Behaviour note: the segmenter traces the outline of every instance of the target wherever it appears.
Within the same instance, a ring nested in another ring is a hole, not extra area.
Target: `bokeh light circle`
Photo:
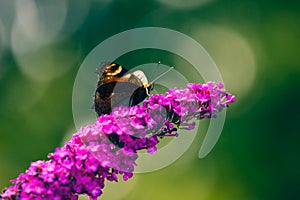
[[[23,74],[34,80],[46,82],[50,81],[66,73],[79,59],[79,48],[75,46],[66,38],[75,31],[76,31],[83,21],[89,9],[89,4],[85,2],[62,0],[47,1],[43,0],[38,1],[30,0],[25,1],[21,0],[16,0],[15,3],[16,16],[12,28],[10,39],[12,52],[17,62],[19,67]]]
[[[256,60],[254,52],[249,42],[240,34],[236,31],[228,27],[224,26],[220,26],[208,24],[201,24],[198,28],[196,23],[193,27],[197,27],[191,32],[191,36],[203,44],[217,64],[219,69],[226,84],[226,88],[235,94],[239,94],[239,99],[240,99],[247,95],[253,84],[255,80],[256,72]]]

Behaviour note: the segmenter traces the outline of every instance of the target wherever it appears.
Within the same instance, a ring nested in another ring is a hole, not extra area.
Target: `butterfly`
[[[130,72],[122,66],[114,62],[103,62],[97,69],[96,73],[98,74],[98,80],[94,97],[94,107],[95,111],[99,116],[103,114],[109,114],[114,107],[122,105],[127,106],[131,106],[136,105],[140,103],[146,98],[147,98],[154,87],[154,82],[149,83],[145,74],[140,70]]]

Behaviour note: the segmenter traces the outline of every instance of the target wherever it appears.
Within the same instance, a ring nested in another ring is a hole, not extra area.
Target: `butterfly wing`
[[[129,106],[137,105],[138,104],[144,100],[148,95],[149,97],[149,92],[153,89],[153,85],[151,82],[149,85],[146,75],[140,70],[138,70],[131,73],[127,74],[119,80],[126,79],[127,81],[127,82],[131,83],[136,87],[132,87],[135,89],[133,91],[131,88],[130,92],[132,92],[129,101]]]
[[[146,76],[143,71],[139,70],[132,72],[133,75],[139,80],[141,80],[139,81],[143,84],[141,85],[148,84],[148,80]]]
[[[148,88],[142,87],[138,87],[132,94],[130,97],[129,102],[129,106],[137,105],[143,101],[143,100],[149,96],[148,93]]]
[[[128,82],[111,82],[109,83],[100,85],[96,90],[95,95],[94,101],[95,106],[95,110],[99,116],[102,114],[109,114],[112,110],[115,107],[123,105],[125,106],[129,106],[136,105],[146,98],[148,96],[145,92],[143,93],[144,88],[132,83]],[[140,95],[139,97],[136,95]]]
[[[102,62],[98,67],[96,70],[96,72],[98,75],[98,80],[97,87],[98,87],[103,84],[105,84],[111,82],[116,82],[129,71],[117,63],[111,62]]]
[[[115,63],[108,62],[104,62],[100,64],[97,70],[98,75],[98,79],[97,88],[95,93],[94,104],[94,108],[99,117],[102,114],[109,114],[114,107],[122,105],[127,106],[131,106],[136,105],[143,101],[149,94],[150,90],[153,88],[153,84],[148,84],[148,80],[144,73],[140,70],[135,71],[130,73],[123,67]]]
[[[111,83],[103,84],[99,85],[96,90],[95,92],[94,101],[94,108],[96,112],[98,115],[99,116],[102,114],[109,114],[111,111],[111,101],[113,88],[115,87],[116,83],[117,82],[109,82]]]

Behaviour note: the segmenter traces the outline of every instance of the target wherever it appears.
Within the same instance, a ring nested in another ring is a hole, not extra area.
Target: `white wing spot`
[[[143,71],[139,70],[135,71],[131,74],[133,74],[138,78],[140,79],[143,84],[147,84],[148,82],[148,80],[146,76]]]

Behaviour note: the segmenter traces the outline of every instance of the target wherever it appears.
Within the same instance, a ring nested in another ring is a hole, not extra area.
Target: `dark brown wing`
[[[131,96],[129,102],[129,106],[137,105],[143,101],[143,100],[149,96],[149,93],[152,89],[152,85],[150,86],[149,84],[149,87],[141,87],[137,88]]]
[[[146,90],[146,88],[138,86],[135,84],[128,82],[112,82],[105,84],[101,85],[96,89],[94,101],[95,107],[94,105],[95,109],[99,117],[101,114],[109,114],[112,110],[115,107],[123,105],[125,106],[129,106],[136,105],[142,101],[148,96]]]
[[[116,82],[112,82],[102,85],[98,86],[95,92],[94,103],[94,108],[96,112],[98,115],[99,116],[102,114],[109,114],[111,111],[111,101],[113,88],[115,87]]]
[[[139,78],[132,73],[128,73],[128,70],[117,64],[116,63],[104,62],[99,67],[97,70],[98,76],[98,80],[96,92],[95,91],[94,106],[95,110],[99,116],[102,114],[109,114],[114,107],[122,105],[127,106],[131,106],[136,105],[143,101],[148,95],[154,84],[150,84],[146,87]]]
[[[96,70],[96,72],[98,75],[98,80],[97,87],[101,86],[100,85],[112,82],[116,82],[129,71],[117,63],[111,62],[102,62]]]
[[[118,86],[119,84],[117,84],[117,89],[116,91],[122,93],[120,92],[125,91],[127,95],[126,98],[128,98],[130,94],[130,100],[129,98],[128,104],[124,104],[127,106],[131,106],[136,105],[143,101],[144,99],[148,97],[150,92],[153,88],[153,83],[145,85],[143,84],[141,80],[132,73],[129,73],[119,79],[120,82],[117,83],[121,83],[121,81],[126,81],[127,84],[120,84],[120,87],[119,89]],[[123,88],[123,87],[127,87],[128,88]]]

